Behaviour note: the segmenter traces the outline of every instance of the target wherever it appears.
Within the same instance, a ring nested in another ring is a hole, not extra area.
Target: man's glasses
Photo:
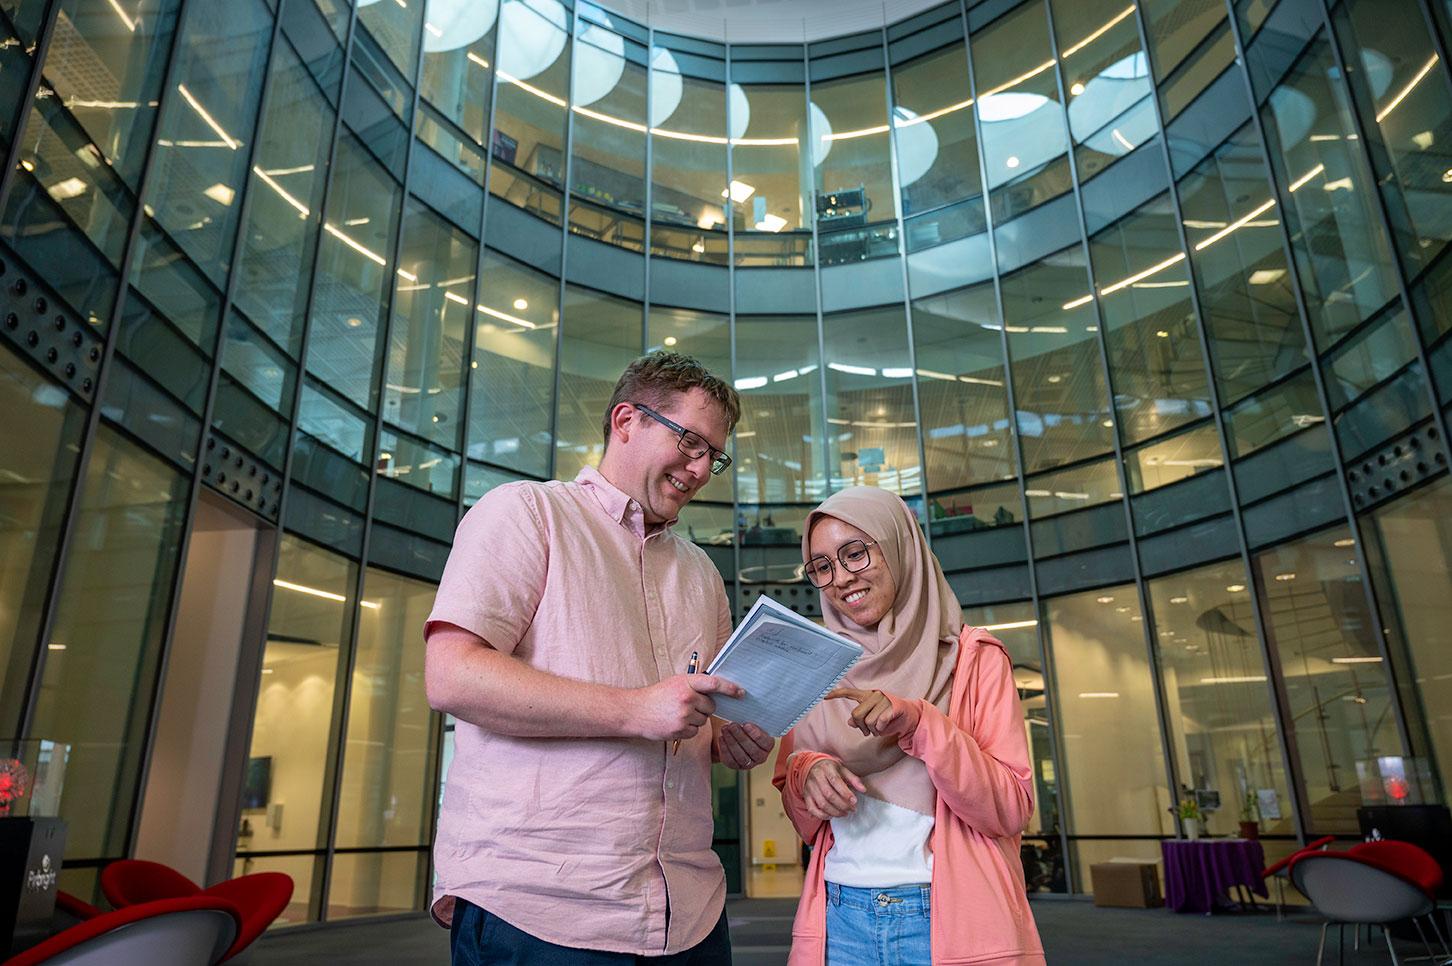
[[[850,573],[862,572],[872,563],[868,548],[877,542],[855,539],[840,546],[837,551],[837,561]],[[831,584],[834,578],[834,563],[827,555],[819,554],[809,559],[804,566],[805,574],[814,587],[821,589]]]
[[[729,467],[732,461],[729,455],[713,447],[700,435],[681,426],[675,422],[650,408],[641,404],[632,402],[631,405],[674,432],[678,434],[678,448],[681,453],[691,459],[697,459],[706,454],[711,453],[710,472],[714,475],[720,475]]]

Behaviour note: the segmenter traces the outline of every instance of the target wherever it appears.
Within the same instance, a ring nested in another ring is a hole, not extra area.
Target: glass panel
[[[1060,808],[1052,738],[1053,718],[1048,705],[1048,688],[1040,654],[1036,620],[1032,603],[1024,602],[964,610],[965,625],[983,627],[1004,643],[1012,661],[1014,678],[1024,713],[1024,724],[1034,775],[1034,811],[1023,834],[1020,850],[1028,892],[1066,892],[1065,869],[1059,823]]]
[[[306,370],[363,408],[373,408],[375,348],[391,277],[390,265],[400,203],[398,186],[352,136],[344,136],[337,145],[336,162],[316,275]]]
[[[76,552],[69,555],[59,591],[59,603],[30,734],[71,745],[59,815],[68,822],[67,855],[76,858],[121,857],[126,847],[152,696],[156,662],[169,611],[186,507],[187,480],[104,425],[98,428],[78,507]]]
[[[1060,762],[1067,775],[1068,827],[1074,835],[1175,835],[1175,826],[1169,812],[1173,801],[1167,783],[1153,685],[1137,596],[1131,584],[1044,601],[1040,606],[1050,649],[1060,725]]]
[[[1183,252],[1168,195],[1163,195],[1091,239],[1090,251],[1098,287],[1111,374],[1123,441],[1132,443],[1164,433],[1211,413],[1211,401]]]
[[[274,58],[267,109],[262,120],[250,186],[248,221],[241,241],[240,276],[233,298],[255,323],[294,358],[300,351],[310,272],[317,243],[321,204],[334,116],[289,45],[282,44]]]
[[[457,456],[409,436],[384,430],[379,436],[378,474],[386,478],[398,480],[421,490],[451,500],[456,496],[459,460]],[[411,529],[422,529],[416,523]]]
[[[65,0],[60,4],[43,71],[44,83],[49,85],[73,124],[83,132],[111,168],[134,192],[138,185],[147,142],[155,118],[157,99],[176,22],[179,0],[142,0],[124,11],[86,0]],[[94,154],[70,173],[90,180]]]
[[[1148,588],[1155,623],[1156,643],[1172,750],[1183,786],[1218,793],[1220,807],[1206,812],[1205,827],[1211,835],[1238,835],[1240,821],[1260,821],[1265,832],[1295,835],[1294,814],[1264,660],[1257,639],[1251,600],[1242,563],[1236,559],[1150,582]]]
[[[490,192],[556,224],[560,223],[559,200],[565,177],[564,144],[569,71],[568,12],[557,2],[528,2],[524,0],[504,0],[500,17],[499,59],[494,128],[491,140],[495,171],[490,180]]]
[[[1397,291],[1391,248],[1375,209],[1376,201],[1371,192],[1372,177],[1356,139],[1355,121],[1327,42],[1316,39],[1273,93],[1263,115],[1278,179],[1286,188],[1287,220],[1309,317],[1322,350],[1380,309]]]
[[[154,217],[213,280],[222,283],[231,257],[243,185],[272,31],[272,15],[260,0],[207,0],[205,7],[189,11],[186,31],[174,55],[173,76],[177,85],[167,96],[167,105],[160,124],[149,200],[155,208]],[[224,48],[228,56],[216,56]]]
[[[1002,279],[1002,291],[1025,471],[1031,473],[1112,450],[1114,421],[1098,345],[1098,327],[1086,276],[1082,248],[1074,246]]]
[[[490,60],[494,55],[495,26],[499,7],[497,0],[478,4],[462,4],[445,0],[427,0],[424,14],[423,61],[419,83],[420,94],[478,143],[482,145],[488,120],[489,100],[493,77]]]
[[[1452,165],[1452,94],[1445,62],[1440,64],[1420,4],[1406,0],[1352,0],[1338,5],[1333,16],[1348,66],[1351,88],[1366,128],[1384,199],[1396,234],[1398,247],[1410,275],[1426,267],[1452,236],[1452,186],[1442,176]]]
[[[1353,555],[1354,537],[1342,526],[1256,555],[1255,575],[1273,655],[1282,676],[1310,811],[1307,824],[1318,834],[1358,832],[1356,808],[1363,803],[1365,786],[1379,787],[1378,758],[1410,754],[1402,747],[1391,706],[1389,671],[1383,665],[1372,636],[1374,625],[1367,607],[1361,576]]]
[[[978,104],[975,109],[981,123],[988,186],[995,224],[1001,224],[1072,189],[1067,153],[1068,137],[1059,95],[1044,6],[1027,3],[970,38]]]
[[[7,349],[0,349],[0,409],[25,426],[26,432],[9,434],[0,459],[0,474],[7,482],[0,490],[0,656],[4,669],[3,715],[9,729],[17,727],[43,614],[44,596],[59,543],[61,523],[74,472],[85,413],[71,404],[67,393],[47,381]]]
[[[1114,460],[1110,458],[1079,465],[1069,469],[1026,479],[1025,495],[1028,499],[1030,515],[1037,519],[1085,508],[1120,499],[1123,495]],[[1116,524],[1116,531],[1123,530]]]
[[[280,546],[249,753],[249,774],[264,767],[269,778],[265,788],[245,787],[237,853],[306,850],[326,847],[323,814],[330,805],[331,788],[326,786],[334,737],[333,713],[341,650],[348,635],[350,604],[356,592],[357,564],[289,534],[283,534]],[[266,808],[274,802],[285,804],[282,822],[271,824]],[[294,880],[306,903],[305,879]]]
[[[554,390],[555,339],[558,322],[559,282],[555,279],[486,250],[477,311],[467,449],[471,458],[487,460],[538,476],[547,475],[550,460],[551,402]]]
[[[453,450],[461,447],[465,339],[474,319],[474,275],[478,252],[474,241],[415,200],[409,199],[403,230],[383,404],[383,419]]]
[[[1172,119],[1229,66],[1235,57],[1234,40],[1229,28],[1226,6],[1221,0],[1144,0],[1142,5],[1154,68],[1155,81],[1160,90],[1165,121]]]
[[[885,77],[880,69],[848,78],[811,85],[811,150],[814,173],[814,201],[822,265],[842,264],[898,254],[895,224],[865,231],[863,226],[896,220],[897,208],[892,185],[892,159],[888,133]]]
[[[1075,147],[1079,178],[1083,182],[1156,134],[1156,124],[1148,59],[1141,49],[1133,5],[1124,5],[1118,0],[1051,0],[1051,8],[1067,94],[1069,128]]]
[[[1362,532],[1368,542],[1368,555],[1371,565],[1381,613],[1393,627],[1407,657],[1401,683],[1404,698],[1415,696],[1426,713],[1431,750],[1444,784],[1452,777],[1452,716],[1445,712],[1452,704],[1452,650],[1445,646],[1446,628],[1452,625],[1452,601],[1446,590],[1452,583],[1452,482],[1445,477],[1434,484],[1380,508],[1363,521]]]
[[[1312,375],[1307,371],[1237,406],[1227,413],[1227,434],[1233,457],[1242,458],[1259,449],[1299,431],[1325,422]]]
[[[826,407],[831,446],[828,465],[833,489],[854,485],[876,485],[905,497],[921,493],[922,483],[913,395],[913,373],[903,308],[892,306],[862,311],[827,315],[824,320],[826,355]],[[912,501],[920,513],[922,502]]]
[[[600,25],[581,20],[577,22],[576,61],[572,79],[573,134],[572,195],[599,205],[643,217],[645,208],[645,179],[647,78],[643,48]],[[602,13],[597,16],[608,24],[609,18]]]
[[[339,853],[334,856],[327,911],[329,920],[379,914],[414,912],[426,903],[428,857],[424,852],[400,851],[381,853]]]
[[[572,285],[565,286],[563,341],[560,350],[559,398],[555,432],[555,478],[570,480],[586,465],[597,465],[604,451],[603,426],[614,387],[628,363],[641,355],[642,305]]]
[[[719,264],[726,264],[725,207],[727,195],[727,167],[725,85],[681,74],[675,54],[663,47],[656,47],[651,57],[652,195],[652,253]],[[685,230],[662,231],[662,223],[685,226]]]
[[[732,184],[731,189],[733,220],[740,247],[743,235],[799,230],[808,226],[809,195],[805,163],[800,159],[801,143],[807,139],[806,109],[803,85],[731,85]],[[787,258],[785,264],[806,264],[805,258]],[[738,264],[744,263],[740,256],[747,252],[739,251]],[[748,244],[746,251],[756,251]]]
[[[409,4],[359,0],[358,5],[357,28],[366,32],[373,41],[384,50],[399,71],[407,78],[413,78],[419,52],[419,20],[423,5],[417,3]]]
[[[689,310],[652,305],[649,312],[648,351],[652,352],[664,349],[684,353],[693,357],[714,374],[729,381],[731,377],[731,347],[729,322],[726,316]],[[729,471],[711,478],[682,513],[684,520],[702,501],[727,504],[727,525],[729,529],[729,505],[732,501],[734,471]],[[732,450],[732,444],[728,441],[727,450]]]
[[[1297,367],[1305,360],[1305,349],[1280,232],[1277,204],[1267,184],[1258,138],[1250,125],[1244,126],[1179,182],[1179,197],[1222,405],[1227,405]]]
[[[927,488],[930,493],[951,490],[993,479],[1008,479],[1014,475],[1016,462],[1005,388],[1001,327],[991,282],[945,294],[913,300],[912,309],[923,442],[927,464]]]
[[[349,704],[335,843],[338,848],[422,845],[430,840],[433,794],[428,782],[435,770],[435,718],[426,701],[423,688],[424,642],[418,631],[432,607],[436,586],[369,568],[365,581]]]
[[[821,402],[822,385],[816,335],[816,319],[811,316],[760,317],[738,316],[735,324],[736,346],[735,386],[742,394],[742,418],[736,434],[738,500],[743,504],[816,501],[824,495],[826,451]]]
[[[1224,462],[1218,435],[1213,424],[1207,424],[1125,453],[1125,460],[1128,483],[1132,493],[1144,493],[1222,467]]]
[[[961,41],[892,68],[893,99],[892,122],[895,133],[899,181],[901,186],[905,217],[962,199],[980,197],[982,189],[973,116],[966,108],[970,107],[966,54]],[[965,206],[973,222],[961,234],[976,234],[986,228],[982,203]]]

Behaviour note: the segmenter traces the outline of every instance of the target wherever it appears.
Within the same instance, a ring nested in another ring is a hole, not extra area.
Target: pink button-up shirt
[[[710,728],[704,728],[673,757],[668,742],[633,739],[520,738],[495,733],[460,720],[455,729],[455,754],[446,782],[435,846],[435,917],[447,923],[457,895],[543,940],[567,946],[651,956],[677,953],[703,941],[722,915],[725,887],[722,865],[712,849]],[[492,490],[462,519],[424,634],[443,622],[465,629],[532,667],[563,677],[627,688],[642,687],[686,670],[692,651],[699,651],[703,669],[729,635],[731,619],[721,577],[704,552],[663,525],[646,526],[641,507],[590,467],[569,483],[513,483]]]

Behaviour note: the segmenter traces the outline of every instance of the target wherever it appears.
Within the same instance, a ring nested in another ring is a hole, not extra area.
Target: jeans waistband
[[[850,887],[826,882],[827,902],[833,905],[872,911],[879,915],[930,915],[930,886],[926,884],[879,888]]]

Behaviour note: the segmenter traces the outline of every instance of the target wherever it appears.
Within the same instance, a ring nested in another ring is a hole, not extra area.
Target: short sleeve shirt
[[[435,913],[446,920],[453,897],[461,897],[535,936],[559,945],[651,956],[674,954],[704,941],[722,913],[725,887],[722,865],[712,849],[710,729],[703,729],[673,756],[667,742],[625,738],[521,738],[498,734],[460,720],[455,727],[455,753],[446,781],[435,846]],[[571,482],[506,484],[489,492],[461,520],[425,634],[443,622],[473,632],[501,652],[554,675],[624,688],[640,688],[685,671],[694,650],[704,667],[731,632],[730,614],[720,574],[702,549],[677,535],[669,524],[646,526],[641,507],[590,467]]]

